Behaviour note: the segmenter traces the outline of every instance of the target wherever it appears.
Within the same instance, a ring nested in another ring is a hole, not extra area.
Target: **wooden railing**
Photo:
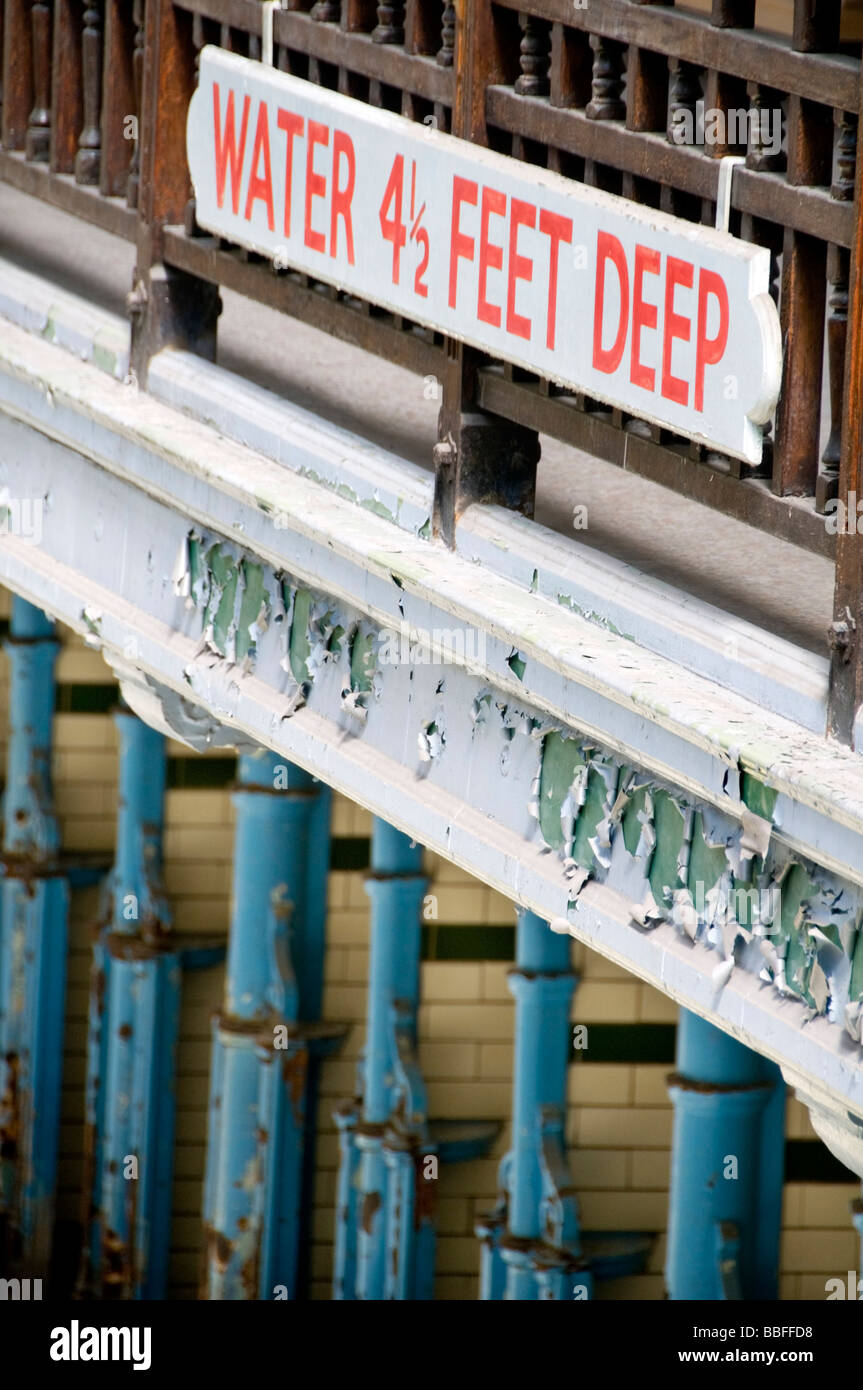
[[[456,515],[479,496],[531,511],[540,432],[560,438],[816,552],[839,555],[834,686],[845,690],[856,669],[856,625],[859,597],[857,536],[836,540],[825,523],[825,507],[856,484],[860,378],[845,340],[854,337],[860,201],[856,197],[861,44],[842,40],[840,0],[773,0],[787,20],[787,36],[755,28],[755,0],[713,0],[709,14],[630,0],[418,0],[374,5],[371,0],[290,0],[274,19],[275,64],[282,70],[417,121],[429,120],[457,136],[695,222],[714,224],[720,155],[746,156],[733,181],[731,231],[770,249],[783,338],[784,382],[758,470],[449,340],[441,335],[199,232],[185,160],[185,117],[201,48],[211,43],[256,59],[261,53],[262,9],[256,0],[3,0],[2,179],[138,243],[137,282],[131,296],[134,367],[143,383],[150,354],[169,341],[214,353],[219,286],[225,285],[443,383],[435,524],[450,541]],[[755,116],[733,132],[714,122],[712,144],[680,142],[696,122],[701,102],[707,111],[767,113],[782,141],[769,141]]]
[[[130,239],[136,236],[137,160],[144,45],[144,0],[4,0],[2,23],[3,43],[0,177],[24,191],[42,197],[71,213]]]

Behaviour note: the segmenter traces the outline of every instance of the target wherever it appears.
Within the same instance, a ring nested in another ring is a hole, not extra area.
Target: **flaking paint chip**
[[[740,842],[740,853],[743,860],[750,859],[756,855],[765,858],[768,852],[772,830],[771,822],[744,808],[741,818],[742,832]]]

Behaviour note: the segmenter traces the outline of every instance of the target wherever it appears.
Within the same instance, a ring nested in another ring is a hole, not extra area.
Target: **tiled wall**
[[[585,1230],[665,1230],[672,1116],[665,1083],[671,1060],[637,1061],[645,1038],[669,1047],[677,1010],[664,996],[578,944],[573,955],[580,979],[572,1019],[588,1026],[588,1048],[570,1068],[568,1137]],[[475,1299],[479,1261],[473,1220],[495,1198],[497,1162],[507,1146],[514,1012],[506,983],[507,959],[425,959],[422,970],[421,1059],[433,1117],[500,1119],[504,1126],[490,1158],[440,1170],[437,1297],[447,1299]],[[330,1110],[351,1093],[363,1032],[368,945],[368,907],[361,868],[334,869],[330,876],[325,1016],[352,1024],[344,1050],[324,1064],[313,1232],[313,1296],[330,1297],[337,1143]],[[109,851],[113,845],[117,771],[115,727],[108,713],[63,712],[98,706],[113,678],[99,656],[66,631],[57,673],[61,697],[55,726],[57,803],[66,850]],[[178,1086],[179,1109],[173,1232],[172,1297],[195,1297],[200,1261],[200,1213],[209,1063],[209,1018],[221,995],[222,968],[213,968],[185,976]],[[227,788],[185,785],[168,790],[165,842],[166,878],[178,933],[227,931],[232,847],[232,810]],[[853,1182],[787,1182],[782,1258],[782,1298],[824,1297],[824,1280],[858,1267],[859,1253],[848,1205],[859,1189]],[[89,940],[98,909],[95,889],[74,894],[65,1042],[65,1069],[59,1219],[78,1218]],[[438,914],[425,934],[428,955],[511,954],[513,911],[508,900],[431,854],[426,861]],[[336,797],[332,835],[351,849],[336,862],[361,860],[372,821],[363,809]],[[601,1286],[601,1298],[663,1298],[661,1233],[647,1273]],[[814,1141],[806,1109],[791,1098],[786,1131],[790,1139]],[[0,741],[6,741],[7,664],[0,659]],[[178,767],[200,781],[200,762]],[[596,1060],[622,1047],[627,1060]],[[171,756],[190,757],[182,745],[169,745]],[[590,1027],[603,1044],[591,1052]],[[0,617],[9,612],[4,594]]]

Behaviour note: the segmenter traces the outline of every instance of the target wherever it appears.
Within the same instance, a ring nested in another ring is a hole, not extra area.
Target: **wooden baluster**
[[[784,112],[778,93],[759,84],[747,84],[750,102],[749,140],[746,157],[746,167],[759,172],[774,172],[784,170],[786,166],[786,154],[784,150]],[[780,128],[779,150],[771,151],[764,138],[768,131],[775,132],[777,120]]]
[[[540,451],[537,433],[480,408],[478,367],[482,356],[463,343],[447,338],[435,461],[434,534],[453,547],[458,519],[473,502],[482,501],[510,507],[527,515],[533,514],[537,465]],[[518,33],[513,12],[494,7],[490,0],[474,0],[459,10],[454,71],[456,78],[452,116],[452,134],[478,145],[489,145],[484,94],[490,84],[511,84],[518,69]]]
[[[222,306],[216,286],[164,262],[164,226],[181,223],[191,190],[185,148],[186,121],[189,103],[194,91],[194,58],[191,15],[165,0],[144,5],[145,40],[140,129],[141,143],[138,206],[137,254],[134,285],[127,302],[132,321],[131,366],[139,385],[144,389],[151,357],[169,345],[215,359],[217,317]]]
[[[668,65],[664,56],[630,43],[627,51],[626,126],[627,130],[656,132],[665,129],[668,97]],[[624,197],[640,202],[653,199],[654,194],[648,181],[626,170],[622,175],[621,192]]]
[[[142,116],[142,88],[145,36],[144,32],[145,14],[145,0],[133,0],[133,21],[135,28],[132,63],[134,106],[134,139],[127,185],[127,205],[132,208],[137,208],[138,202],[140,171],[140,123]]]
[[[381,3],[377,5],[377,24],[371,35],[373,42],[381,44],[403,44],[405,35],[404,30],[404,4],[397,0],[389,0],[389,3]]]
[[[712,0],[711,17],[711,25],[720,28],[733,28],[750,29],[754,26],[755,16],[755,0]]]
[[[99,184],[101,145],[100,119],[101,107],[102,48],[101,15],[98,0],[87,0],[83,18],[82,47],[82,60],[84,123],[79,140],[75,168],[75,177],[78,184],[90,185]]]
[[[826,281],[826,243],[788,228],[784,234],[780,309],[783,349],[783,378],[776,418],[776,446],[774,456],[773,489],[781,495],[814,495],[818,469]]]
[[[806,52],[834,52],[839,46],[841,0],[794,0],[794,12],[792,45],[795,50]]]
[[[829,304],[830,313],[827,328],[827,346],[830,393],[831,433],[821,461],[822,465],[816,488],[816,510],[823,513],[827,502],[839,496],[839,470],[841,460],[844,370],[848,317],[849,285],[849,251],[832,245],[829,250],[829,276],[832,288]],[[833,198],[841,202],[851,202],[854,196],[857,120],[852,114],[836,110],[834,114],[835,134],[835,172],[830,191]]]
[[[670,142],[682,144],[697,143],[698,133],[695,129],[696,102],[701,98],[701,86],[698,69],[686,62],[676,59],[670,62],[671,74],[668,93],[668,114],[667,137]],[[691,131],[692,141],[688,138]]]
[[[74,176],[81,132],[84,124],[82,48],[82,7],[77,0],[52,0],[52,43],[50,155],[49,166],[52,172]]]
[[[25,146],[26,159],[36,162],[48,162],[50,155],[51,54],[51,9],[50,0],[36,0],[31,9],[33,81],[33,93],[34,103],[29,118]]]
[[[519,60],[521,71],[514,84],[514,91],[520,95],[538,97],[549,96],[550,32],[548,24],[529,15],[519,15],[519,21],[522,32]]]
[[[588,118],[594,120],[621,120],[626,113],[622,95],[624,76],[625,49],[622,44],[594,34],[590,36],[590,46],[594,54],[592,73],[592,95],[585,112]]]
[[[853,743],[855,719],[863,698],[863,667],[861,637],[863,619],[863,539],[850,516],[851,528],[840,528],[836,536],[836,575],[833,616],[828,638],[832,654],[827,732],[849,744]],[[841,450],[838,499],[848,505],[851,493],[863,498],[863,198],[854,198],[854,222],[848,263],[849,287],[841,416]],[[846,187],[853,186],[854,163],[863,156],[859,130],[857,147],[853,146],[847,132],[840,142],[842,159],[832,193],[844,201]],[[840,124],[849,123],[846,116]]]
[[[549,94],[551,106],[567,108],[584,108],[590,100],[592,71],[593,64],[588,35],[585,31],[577,31],[557,22],[552,25],[549,76],[550,90]]]
[[[816,511],[824,514],[827,502],[838,497],[839,472],[842,436],[842,409],[849,294],[849,251],[845,248],[831,246],[828,251],[828,274],[831,284],[827,330],[827,344],[831,430],[822,458],[816,489]]]
[[[857,130],[857,117],[849,112],[837,111],[833,115],[837,127],[835,150],[835,174],[831,188],[831,196],[840,201],[853,201],[854,194]]]
[[[830,109],[791,94],[787,98],[787,179],[789,184],[829,187],[831,179],[833,136],[833,125]]]
[[[341,14],[341,7],[340,0],[317,0],[310,12],[311,18],[315,21],[325,23],[339,23]]]
[[[453,0],[444,0],[441,24],[441,46],[436,56],[436,60],[439,65],[445,67],[453,67],[455,36],[456,12]]]
[[[2,73],[3,91],[2,144],[6,150],[24,150],[28,120],[32,104],[32,49],[30,0],[3,0],[4,22]]]
[[[627,55],[627,66],[626,123],[627,129],[638,131],[661,131],[665,127],[668,98],[668,65],[663,55],[630,44]]]
[[[340,17],[340,27],[347,32],[370,33],[376,22],[376,8],[374,0],[341,0]]]
[[[406,53],[436,57],[441,39],[441,13],[439,0],[406,0],[405,6],[404,27],[405,32],[404,47]],[[417,94],[404,89],[402,106],[404,114],[415,120]]]
[[[99,183],[100,191],[105,196],[126,196],[130,158],[135,132],[135,101],[132,68],[134,33],[131,8],[126,0],[106,0],[102,76],[101,152]]]

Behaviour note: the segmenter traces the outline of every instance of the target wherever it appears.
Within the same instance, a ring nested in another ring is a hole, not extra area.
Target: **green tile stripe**
[[[515,946],[515,928],[509,924],[500,925],[446,924],[431,922],[422,926],[421,958],[426,961],[461,961],[466,962],[505,961],[510,962],[514,960]]]
[[[820,1140],[798,1140],[786,1140],[785,1149],[785,1182],[839,1184],[854,1184],[859,1187],[860,1179],[837,1159]],[[851,1216],[849,1211],[849,1229],[851,1224]]]
[[[119,687],[116,683],[94,684],[70,683],[57,683],[55,695],[55,712],[66,714],[107,714],[120,703]]]
[[[186,756],[169,757],[167,767],[167,787],[173,790],[196,789],[222,789],[236,781],[236,760],[235,756],[213,757],[192,755]]]
[[[571,1039],[571,1060],[578,1063],[633,1063],[673,1065],[675,1057],[676,1024],[635,1024],[593,1023],[585,1020],[587,1047],[576,1048],[574,1032]]]
[[[369,836],[335,837],[331,840],[330,871],[366,871],[370,866],[371,841]]]

